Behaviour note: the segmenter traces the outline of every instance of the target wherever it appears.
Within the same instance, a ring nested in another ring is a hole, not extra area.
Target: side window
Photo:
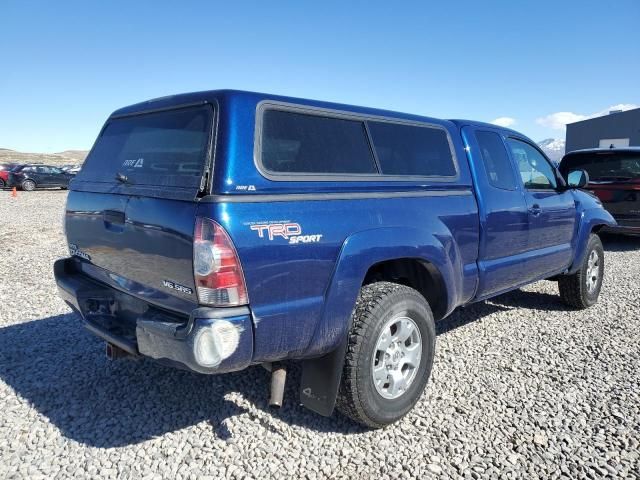
[[[507,190],[516,190],[517,186],[516,179],[512,165],[505,146],[500,135],[494,132],[486,131],[477,131],[475,135],[479,145],[485,170],[488,178],[491,185],[497,188]]]
[[[443,129],[430,127],[371,121],[368,124],[375,150],[379,161],[382,175],[438,176],[447,177],[457,175],[447,135]]]
[[[527,143],[516,139],[509,138],[507,141],[521,176],[525,188],[530,189],[555,189],[557,186],[557,180],[553,168],[543,155],[535,148]]]
[[[54,167],[50,167],[50,173],[53,174],[60,174],[63,172],[58,168]]]
[[[49,173],[49,169],[46,167],[37,167],[36,170],[37,173],[42,174],[47,174]]]
[[[262,165],[271,172],[313,174],[377,174],[376,167],[366,133],[364,122],[360,121],[269,109],[264,112],[261,145],[261,157]]]

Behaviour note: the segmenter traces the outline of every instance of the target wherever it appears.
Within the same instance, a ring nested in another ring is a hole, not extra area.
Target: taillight
[[[247,304],[248,300],[245,282],[240,262],[236,251],[230,238],[225,230],[213,220],[202,217],[197,217],[194,238],[194,269],[196,289],[200,303],[213,306],[235,306]]]

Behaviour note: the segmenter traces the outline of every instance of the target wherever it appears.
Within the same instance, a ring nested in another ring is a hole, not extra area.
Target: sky
[[[466,118],[500,123],[520,131],[537,141],[547,138],[564,138],[564,123],[607,112],[611,107],[630,108],[640,105],[640,47],[635,34],[640,23],[640,0],[598,1],[422,1],[418,2],[362,1],[243,1],[119,2],[1,0],[0,5],[0,147],[29,152],[57,152],[69,149],[89,149],[107,116],[118,107],[173,93],[224,88],[241,89],[389,109],[441,118]]]

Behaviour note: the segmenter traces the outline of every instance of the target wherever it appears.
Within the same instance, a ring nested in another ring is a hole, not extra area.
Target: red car
[[[12,163],[8,163],[6,164],[1,164],[0,167],[0,189],[5,188],[3,187],[7,186],[8,180],[8,175],[10,170],[19,165],[19,164]]]
[[[604,206],[618,222],[618,226],[606,230],[616,233],[640,234],[640,147],[627,147],[625,148],[579,150],[570,152],[563,157],[559,167],[562,174],[565,178],[573,170],[585,170],[589,175],[589,181],[587,189],[594,193],[602,202]]]

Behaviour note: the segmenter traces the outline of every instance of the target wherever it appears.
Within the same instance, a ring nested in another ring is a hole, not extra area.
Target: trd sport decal
[[[275,223],[263,222],[250,224],[250,229],[257,232],[259,238],[268,238],[269,242],[277,238],[282,238],[288,241],[289,244],[313,243],[319,243],[324,234],[319,234],[303,235],[301,225],[293,222],[287,222]]]

